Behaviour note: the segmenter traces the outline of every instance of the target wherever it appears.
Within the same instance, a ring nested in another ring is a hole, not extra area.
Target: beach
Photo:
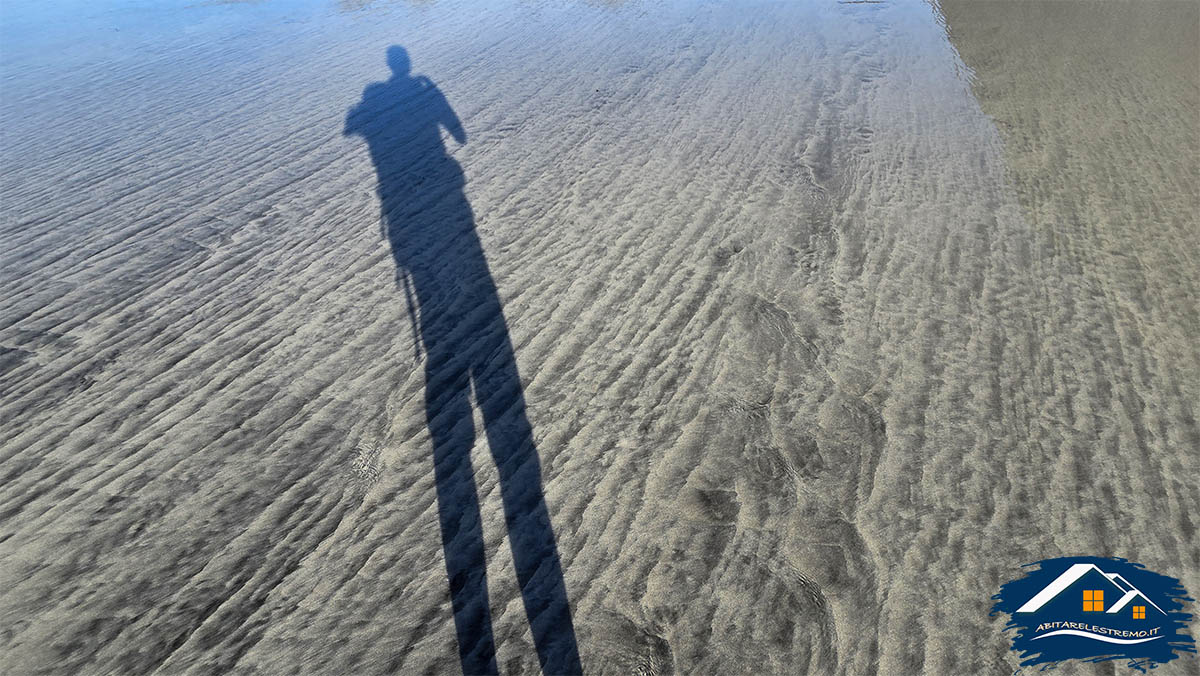
[[[0,7],[0,615],[0,671],[15,674],[441,674],[493,667],[508,675],[581,669],[592,674],[1012,674],[1018,665],[991,597],[1032,561],[1070,555],[1130,558],[1199,592],[1200,422],[1200,5],[1194,2],[907,2],[740,5],[711,3],[65,2],[48,7],[15,0]],[[1116,674],[1121,662],[1076,663],[1061,673]],[[1192,674],[1194,654],[1154,671]]]

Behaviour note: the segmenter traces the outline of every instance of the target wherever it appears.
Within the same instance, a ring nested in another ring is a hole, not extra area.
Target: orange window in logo
[[[1083,590],[1083,611],[1088,612],[1102,612],[1104,608],[1103,603],[1103,590]]]
[[[1133,619],[1145,619],[1145,606],[1133,606]]]

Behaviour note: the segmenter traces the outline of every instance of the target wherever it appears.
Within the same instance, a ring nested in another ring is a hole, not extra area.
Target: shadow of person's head
[[[387,51],[387,62],[393,73],[393,77],[408,77],[411,72],[411,62],[407,50],[400,46],[390,46]]]

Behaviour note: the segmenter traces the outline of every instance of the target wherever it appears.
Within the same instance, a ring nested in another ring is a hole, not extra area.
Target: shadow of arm
[[[467,141],[467,136],[461,121],[440,90],[430,84],[435,100],[433,104],[435,120],[446,128],[457,143],[464,145]]]

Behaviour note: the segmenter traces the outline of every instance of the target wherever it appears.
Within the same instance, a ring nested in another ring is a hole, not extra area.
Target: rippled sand
[[[425,402],[443,367],[420,350],[380,210],[377,171],[363,138],[345,135],[348,110],[389,73],[385,50],[401,44],[461,119],[467,143],[448,142],[487,262],[463,269],[452,240],[423,258],[446,290],[422,299],[418,320],[492,342],[511,337],[583,667],[588,673],[785,674],[1011,674],[1018,664],[989,608],[996,590],[1032,560],[1071,554],[1128,557],[1200,591],[1197,536],[1200,362],[1200,4],[947,1],[744,6],[686,3],[393,4],[388,2],[32,4],[0,4],[0,672],[11,673],[455,673],[461,666],[445,563],[430,434],[471,426]],[[472,460],[480,505],[485,550],[490,612],[501,673],[536,673],[540,667],[514,564],[498,470],[484,434],[517,421],[519,403],[490,423],[479,404]],[[472,327],[455,291],[492,278],[504,315]],[[438,205],[449,177],[410,188]],[[1113,673],[1114,664],[1086,664],[1063,673]],[[1187,657],[1160,671],[1185,674],[1198,663]]]

